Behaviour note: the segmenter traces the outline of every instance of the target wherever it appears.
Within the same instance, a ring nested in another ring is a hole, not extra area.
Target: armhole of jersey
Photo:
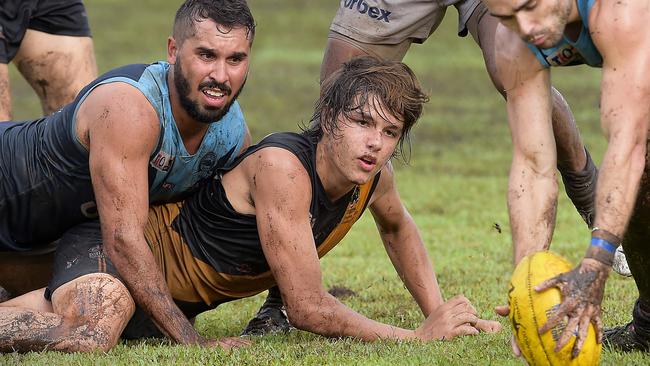
[[[73,121],[70,132],[72,137],[84,151],[86,154],[89,153],[88,149],[80,140],[76,133],[77,117],[77,113],[80,107],[90,93],[98,86],[118,82],[122,82],[132,86],[138,90],[149,102],[153,106],[151,99],[139,88],[136,81],[132,79],[124,77],[117,77],[104,80],[91,87],[79,100],[76,105],[72,115]],[[160,120],[160,115],[158,115],[158,110],[157,112],[160,130],[157,145],[151,153],[150,160],[160,148],[162,144],[164,132],[164,127]]]
[[[548,68],[551,66],[550,65],[547,61],[542,51],[537,47],[528,43],[526,43],[527,46],[535,56],[536,58],[544,68]]]
[[[237,109],[238,124],[237,128],[241,133],[239,137],[234,151],[237,152],[231,156],[226,163],[229,165],[235,161],[236,161],[238,156],[245,153],[241,152],[246,136],[247,127],[244,115],[238,102],[236,100],[231,107],[236,107]]]

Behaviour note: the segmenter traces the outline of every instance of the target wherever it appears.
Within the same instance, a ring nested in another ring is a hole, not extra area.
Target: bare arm
[[[331,337],[349,336],[368,341],[380,339],[416,339],[428,340],[478,332],[470,324],[476,323],[475,311],[465,299],[455,298],[439,308],[415,331],[399,328],[371,320],[347,307],[326,291],[322,285],[320,267],[309,220],[309,209],[311,198],[311,183],[307,173],[294,155],[279,149],[264,149],[259,154],[255,171],[248,180],[255,206],[259,232],[263,250],[287,306],[287,312],[292,324],[301,329]],[[455,331],[445,333],[451,327]],[[262,181],[266,184],[254,184]]]
[[[392,167],[383,168],[381,177],[369,207],[375,221],[386,250],[398,274],[418,304],[425,317],[432,313],[434,309],[443,304],[444,302],[434,270],[415,223],[401,201],[394,182]]]
[[[531,52],[519,38],[500,24],[496,36],[498,73],[506,88],[508,117],[513,147],[513,156],[509,179],[508,204],[513,243],[514,260],[517,264],[526,254],[549,248],[554,228],[558,189],[555,173],[557,159],[551,119],[552,98],[549,71],[542,68]]]
[[[300,329],[327,336],[350,336],[368,340],[387,338],[405,339],[414,337],[413,332],[372,321],[351,310],[326,291],[322,285],[320,266],[310,225],[309,212],[311,197],[311,184],[309,176],[295,156],[287,151],[276,149],[265,149],[260,152],[259,163],[252,182],[265,182],[265,184],[251,184],[251,192],[255,205],[259,232],[263,250],[287,306],[287,312],[292,324]]]
[[[603,56],[603,74],[601,86],[601,124],[608,141],[608,147],[603,158],[596,193],[596,210],[595,227],[600,228],[591,235],[610,241],[619,241],[625,232],[633,209],[645,163],[648,124],[650,120],[650,75],[646,72],[650,66],[650,39],[638,30],[646,26],[650,18],[650,10],[646,1],[634,2],[601,2],[595,4],[590,17],[591,33],[595,44]],[[601,304],[614,253],[592,245],[579,265],[570,272],[558,276],[537,287],[541,291],[556,285],[561,289],[564,299],[556,314],[539,331],[546,332],[568,316],[567,329],[578,329],[577,341],[573,349],[574,357],[578,354],[586,338],[589,322],[596,324],[599,342],[602,335]],[[556,346],[557,350],[568,342],[573,332],[565,332]]]
[[[429,317],[445,303],[432,265],[416,224],[402,203],[394,181],[392,166],[388,165],[383,171],[379,182],[371,201],[370,208],[386,250],[398,274],[418,304],[425,317]],[[489,332],[494,332],[501,329],[500,323],[478,319],[475,328]],[[448,329],[448,334],[453,334],[453,329]],[[464,299],[469,305],[469,300]]]
[[[650,18],[650,12],[646,1],[628,3],[602,3],[598,16],[592,21],[593,37],[594,42],[601,52],[604,60],[601,90],[601,124],[608,142],[608,147],[603,158],[596,196],[597,215],[595,221],[595,226],[606,230],[620,237],[624,234],[637,194],[640,180],[645,164],[647,132],[650,119],[650,76],[647,71],[650,66],[650,39],[637,29],[646,26]]]
[[[163,333],[182,344],[199,343],[203,340],[175,304],[165,281],[145,240],[143,232],[149,206],[148,179],[148,161],[157,141],[159,132],[158,117],[143,95],[134,88],[125,84],[117,83],[99,87],[92,92],[83,104],[78,113],[78,126],[87,128],[87,137],[90,150],[90,171],[102,226],[104,249],[124,280],[136,303],[148,313]]]

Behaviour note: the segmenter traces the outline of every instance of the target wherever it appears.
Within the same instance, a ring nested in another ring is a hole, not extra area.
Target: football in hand
[[[544,281],[564,272],[570,271],[573,267],[568,261],[555,253],[545,251],[532,254],[522,259],[513,272],[509,287],[509,293],[510,319],[513,326],[513,334],[524,358],[531,365],[597,365],[599,361],[602,345],[597,343],[595,329],[592,323],[589,327],[587,337],[579,356],[572,360],[571,355],[576,338],[577,330],[572,330],[573,334],[568,343],[558,352],[554,351],[555,346],[566,327],[566,320],[544,334],[539,334],[538,330],[557,310],[561,302],[561,294],[558,288],[552,288],[539,293],[533,288]]]

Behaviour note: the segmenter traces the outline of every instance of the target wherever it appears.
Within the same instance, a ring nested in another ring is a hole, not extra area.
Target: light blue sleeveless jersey
[[[161,129],[158,145],[150,160],[149,175],[150,188],[149,193],[151,203],[176,201],[181,199],[196,188],[198,182],[211,176],[215,169],[233,161],[241,150],[246,131],[245,121],[238,102],[234,102],[226,115],[222,119],[211,124],[197,152],[191,156],[186,150],[172,114],[167,81],[167,72],[171,65],[162,61],[148,65],[139,78],[118,76],[105,79],[88,89],[77,105],[81,103],[92,89],[99,85],[115,82],[125,82],[139,89],[147,98],[158,114]]]
[[[601,54],[594,45],[590,35],[589,26],[589,14],[595,0],[577,0],[578,11],[582,20],[582,27],[578,39],[574,42],[564,36],[559,43],[550,48],[543,49],[531,44],[528,44],[529,49],[533,52],[540,63],[546,68],[553,66],[569,66],[582,64],[586,64],[593,67],[601,67],[603,62]]]
[[[211,124],[197,152],[191,156],[186,151],[172,114],[166,75],[171,65],[164,62],[149,64],[128,65],[109,71],[85,87],[74,101],[55,113],[34,121],[0,123],[0,232],[0,250],[22,251],[32,249],[56,240],[68,229],[82,222],[95,219],[98,215],[90,172],[88,151],[80,142],[76,133],[76,114],[81,103],[95,86],[115,82],[123,82],[135,87],[143,93],[156,111],[159,117],[160,131],[158,142],[151,155],[148,170],[150,203],[179,201],[196,189],[202,179],[211,177],[215,170],[235,160],[244,142],[246,127],[239,105],[234,103],[227,114],[220,120]],[[133,119],[131,123],[138,124],[139,120]]]

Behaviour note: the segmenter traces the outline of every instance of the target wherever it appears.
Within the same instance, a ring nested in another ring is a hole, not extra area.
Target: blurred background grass
[[[471,37],[458,38],[456,9],[449,9],[446,20],[424,45],[413,45],[405,60],[412,67],[431,96],[424,115],[413,131],[410,165],[395,162],[398,183],[403,200],[420,227],[446,298],[462,292],[473,302],[483,317],[494,319],[493,306],[506,302],[506,289],[511,269],[511,242],[505,201],[511,149],[504,104],[485,73],[481,54]],[[350,340],[330,340],[302,332],[260,338],[252,347],[229,354],[220,351],[177,346],[153,341],[122,344],[107,354],[67,355],[52,353],[0,356],[0,364],[236,364],[436,364],[440,365],[493,364],[497,365],[521,363],[510,355],[510,325],[502,319],[505,329],[502,333],[428,344],[383,342],[365,344]],[[248,0],[258,25],[249,79],[240,100],[254,140],[278,130],[295,131],[300,123],[308,120],[318,91],[319,71],[328,28],[339,2],[335,1]],[[423,317],[396,275],[382,247],[370,215],[365,215],[344,241],[322,262],[325,287],[345,286],[357,294],[342,301],[372,319],[414,329]],[[124,64],[165,59],[166,43],[178,1],[86,0],[100,73]],[[553,82],[571,104],[584,138],[596,161],[600,161],[605,144],[600,132],[598,114],[600,71],[582,67],[553,70]],[[263,300],[261,296],[224,305],[198,318],[197,326],[203,334],[214,337],[238,334]],[[580,259],[587,245],[588,231],[567,199],[562,193],[553,248],[575,262]],[[627,322],[636,293],[634,282],[613,274],[604,301],[605,325]],[[12,87],[15,119],[36,118],[42,113],[34,94],[12,67]],[[640,354],[626,355],[604,352],[603,364],[648,364],[650,358]]]

